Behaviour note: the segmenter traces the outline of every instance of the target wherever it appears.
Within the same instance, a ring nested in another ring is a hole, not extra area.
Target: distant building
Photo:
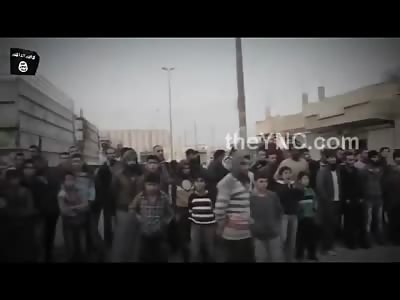
[[[256,122],[256,128],[258,133],[262,133],[266,136],[271,133],[286,133],[307,132],[307,144],[312,145],[316,137],[320,136],[326,139],[330,137],[358,137],[360,148],[365,146],[369,149],[379,149],[380,147],[387,146],[391,148],[400,148],[400,82],[385,82],[379,84],[371,85],[354,90],[341,95],[330,97],[325,97],[325,91],[324,87],[318,87],[318,101],[309,103],[307,94],[303,94],[302,99],[302,112],[297,114],[282,116],[272,116],[268,113],[265,120]],[[319,151],[313,149],[311,152],[312,156],[319,157]]]
[[[111,142],[113,147],[115,147],[119,144],[121,144],[125,147],[131,147],[136,150],[137,154],[152,152],[153,146],[158,145],[162,145],[164,148],[164,154],[166,159],[169,160],[170,158],[170,150],[169,133],[167,130],[159,129],[126,129],[124,130],[101,130],[100,136],[104,139],[109,139]]]

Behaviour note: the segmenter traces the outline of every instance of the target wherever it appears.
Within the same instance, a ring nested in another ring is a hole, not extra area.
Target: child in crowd
[[[281,238],[283,246],[284,255],[287,262],[291,262],[294,261],[295,254],[296,238],[298,224],[298,220],[297,216],[299,207],[299,202],[303,196],[302,191],[296,188],[293,181],[291,180],[292,176],[292,169],[286,166],[282,166],[278,171],[278,178],[276,188],[275,188],[280,200],[284,213],[282,221],[281,234]]]
[[[302,200],[300,200],[299,205],[299,215],[298,213],[299,224],[298,224],[296,257],[299,261],[304,259],[304,251],[307,250],[308,260],[318,261],[316,253],[317,251],[317,246],[318,230],[315,218],[316,214],[317,205],[317,201],[316,196],[314,190],[310,186],[310,179],[308,174],[304,172],[300,172],[298,176],[298,183],[300,188],[304,191]]]
[[[216,231],[214,209],[215,200],[211,197],[210,193],[206,190],[206,182],[204,176],[200,174],[194,175],[194,192],[189,197],[188,203],[189,213],[189,219],[192,223],[191,226],[191,261],[196,262],[202,261],[201,258],[202,249],[204,248],[208,261],[213,262],[215,261],[215,235]]]
[[[251,226],[252,235],[255,242],[256,262],[262,262],[266,261],[271,262],[278,262],[282,260],[282,250],[280,234],[283,211],[277,194],[271,191],[267,190],[268,184],[268,180],[267,175],[263,172],[258,172],[255,176],[255,189],[252,194],[250,200],[250,206],[251,216],[253,223]]]
[[[160,186],[160,175],[151,173],[144,178],[144,191],[137,195],[129,207],[129,210],[135,212],[140,225],[141,236],[140,241],[139,260],[142,262],[168,262],[167,233],[168,226],[173,217],[173,213],[169,197],[166,193],[162,192]]]
[[[76,178],[74,174],[70,172],[66,172],[64,176],[63,184],[58,195],[58,203],[63,222],[63,234],[68,257],[70,261],[84,261],[87,251],[87,229],[89,206],[88,200],[86,197],[82,197],[77,186]]]

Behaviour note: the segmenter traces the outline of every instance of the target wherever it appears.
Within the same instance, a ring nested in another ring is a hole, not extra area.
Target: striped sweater
[[[239,240],[246,239],[251,237],[250,228],[250,203],[251,183],[249,186],[245,186],[231,174],[227,174],[217,185],[218,190],[218,194],[215,207],[215,213],[218,224],[223,228],[222,237],[227,240]],[[253,183],[253,174],[249,172],[250,182]]]
[[[213,202],[207,190],[205,193],[201,195],[196,192],[192,193],[189,197],[189,220],[196,224],[201,225],[205,225],[212,224],[216,223],[215,216],[213,209]]]

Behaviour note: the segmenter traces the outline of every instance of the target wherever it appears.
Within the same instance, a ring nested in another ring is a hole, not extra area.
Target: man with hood
[[[171,171],[172,171],[169,164],[165,159],[164,154],[164,150],[162,146],[158,145],[157,145],[153,147],[153,151],[156,156],[158,157],[159,165],[159,169],[161,180],[161,190],[166,193],[168,193],[169,187],[170,182],[171,184]]]
[[[121,159],[121,164],[117,171],[112,183],[112,192],[115,197],[116,217],[116,221],[117,223],[125,217],[128,211],[129,204],[130,204],[136,195],[140,192],[139,183],[139,178],[142,173],[140,165],[138,163],[137,154],[135,150],[132,149],[125,151]]]
[[[222,179],[217,185],[218,193],[215,208],[215,212],[217,224],[217,235],[222,237],[225,245],[226,256],[227,262],[255,262],[255,257],[254,248],[250,230],[251,219],[250,214],[250,197],[254,184],[254,175],[249,171],[250,157],[246,151],[237,150],[233,155],[232,160],[232,167],[231,172]]]
[[[360,171],[362,185],[363,197],[365,200],[365,211],[367,239],[368,247],[371,242],[371,226],[374,222],[376,230],[376,240],[378,244],[383,244],[383,198],[382,183],[383,169],[380,162],[379,153],[374,150],[368,152],[369,162],[365,168]]]

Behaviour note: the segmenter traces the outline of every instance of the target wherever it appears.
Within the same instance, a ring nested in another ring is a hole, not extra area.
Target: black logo
[[[10,48],[10,73],[13,75],[35,75],[39,65],[40,56],[34,51],[16,48]]]

